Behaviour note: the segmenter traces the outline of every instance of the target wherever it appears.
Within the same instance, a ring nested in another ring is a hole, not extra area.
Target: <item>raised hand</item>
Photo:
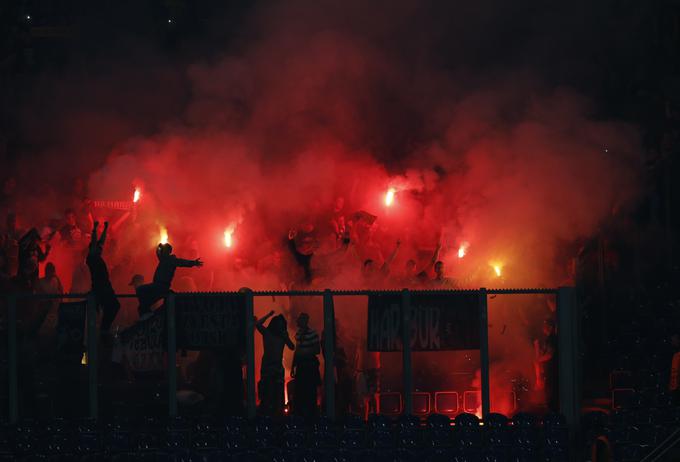
[[[202,267],[204,263],[202,261],[200,258],[197,258],[195,261],[195,266],[200,267]]]

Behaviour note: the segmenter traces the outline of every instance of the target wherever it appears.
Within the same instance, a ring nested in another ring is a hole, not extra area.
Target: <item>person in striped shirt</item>
[[[296,340],[296,345],[291,374],[295,381],[294,393],[292,399],[292,413],[308,418],[316,417],[317,412],[317,391],[321,382],[320,377],[318,356],[320,352],[319,334],[309,327],[309,314],[302,313],[298,316],[297,323],[298,329],[295,336]]]

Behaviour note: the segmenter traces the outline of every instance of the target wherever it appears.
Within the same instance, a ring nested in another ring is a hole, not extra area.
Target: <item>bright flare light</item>
[[[388,206],[388,207],[392,205],[394,201],[395,189],[391,188],[386,192],[384,201],[386,206]]]
[[[469,243],[467,242],[463,242],[460,246],[458,250],[458,258],[463,258],[466,256],[468,248],[469,248]]]
[[[233,235],[233,231],[230,227],[230,229],[226,229],[224,232],[224,243],[227,248],[231,248],[233,244],[232,233]]]
[[[492,263],[491,265],[497,277],[501,277],[502,273],[502,270],[503,266],[499,263]]]
[[[165,227],[161,227],[160,229],[159,240],[160,238],[159,243],[162,244],[167,244],[168,242],[168,232],[166,228]]]
[[[139,188],[135,188],[133,198],[133,203],[138,203],[140,199],[141,195],[141,191]]]

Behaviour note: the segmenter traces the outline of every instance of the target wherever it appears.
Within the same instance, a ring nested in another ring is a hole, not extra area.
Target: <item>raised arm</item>
[[[431,259],[428,263],[426,267],[421,271],[426,273],[430,271],[438,260],[439,260],[439,257],[441,249],[441,243],[438,243],[436,248]]]
[[[255,326],[258,331],[262,334],[264,334],[265,330],[263,323],[272,316],[273,316],[274,312],[272,309],[271,311],[261,318],[259,320],[256,316],[255,319]]]
[[[385,273],[389,273],[390,267],[390,266],[396,257],[397,254],[401,244],[400,240],[397,240],[396,245],[392,253],[387,258],[382,266],[381,271]]]
[[[98,221],[95,221],[92,228],[91,232],[91,236],[90,245],[95,245],[98,241],[97,233],[98,229],[99,223]]]
[[[103,247],[104,244],[107,236],[107,232],[109,227],[109,223],[107,220],[104,224],[104,229],[101,234],[98,241],[97,242],[100,247]]]
[[[200,258],[198,258],[194,260],[190,260],[179,258],[175,258],[175,266],[180,267],[199,267],[203,266],[203,263]]]

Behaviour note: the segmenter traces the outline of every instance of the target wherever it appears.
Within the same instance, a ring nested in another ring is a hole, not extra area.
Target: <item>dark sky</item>
[[[97,108],[105,121],[108,114],[117,114],[108,131],[96,134],[98,147],[104,148],[135,131],[143,135],[152,132],[170,116],[179,113],[191,96],[185,82],[185,70],[191,63],[213,59],[252,46],[268,34],[268,27],[286,27],[287,22],[309,22],[305,27],[333,28],[356,33],[369,43],[416,66],[423,61],[456,74],[459,79],[499,81],[516,72],[529,72],[551,85],[574,87],[595,101],[596,110],[607,116],[636,118],[627,102],[634,101],[640,91],[655,91],[666,86],[672,66],[666,61],[675,44],[670,23],[676,11],[660,2],[642,2],[621,0],[544,2],[529,0],[512,1],[496,0],[442,2],[438,1],[381,1],[369,2],[326,0],[316,2],[259,0],[143,1],[6,1],[0,5],[2,34],[0,78],[3,82],[0,132],[6,161],[63,142],[62,137],[73,135],[58,122],[62,115]],[[319,22],[318,10],[329,12]],[[88,125],[84,123],[82,136],[87,139]],[[91,139],[83,142],[93,148]]]

